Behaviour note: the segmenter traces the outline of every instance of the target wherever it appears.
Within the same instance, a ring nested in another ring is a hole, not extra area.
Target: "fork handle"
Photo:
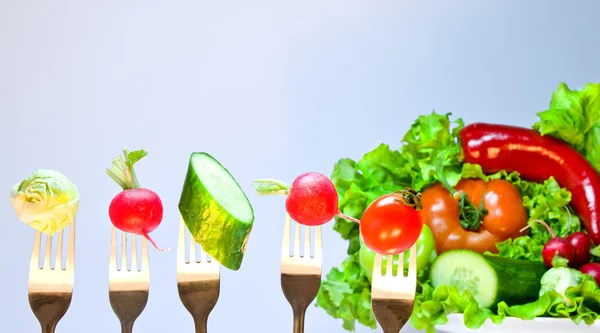
[[[195,329],[196,333],[207,333],[207,324],[208,318],[207,316],[203,316],[194,320],[195,325]]]
[[[133,322],[123,322],[121,325],[121,332],[124,333],[132,333],[133,331]]]
[[[52,324],[48,324],[42,325],[41,330],[42,333],[54,333],[57,325],[58,324],[54,323]]]
[[[303,333],[304,331],[305,311],[307,310],[303,309],[300,309],[296,310],[295,308],[294,313],[294,318],[293,333]]]

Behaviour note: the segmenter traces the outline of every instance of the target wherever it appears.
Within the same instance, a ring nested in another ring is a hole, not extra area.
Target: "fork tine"
[[[201,260],[200,258],[201,263],[207,263],[207,255],[206,251],[204,251],[201,247],[200,251],[201,255]]]
[[[282,257],[288,256],[289,257],[290,256],[289,252],[290,248],[290,218],[289,214],[286,214],[286,219],[284,229],[284,238],[282,244]]]
[[[190,250],[189,248],[190,254],[190,263],[198,262],[197,261],[196,250],[196,242],[194,238],[190,234],[189,239],[189,244]]]
[[[110,270],[118,270],[116,256],[116,249],[117,245],[116,238],[116,229],[114,226],[112,229],[111,241],[110,252],[110,261],[109,259]]]
[[[416,242],[410,249],[408,269],[408,273],[407,277],[412,280],[416,280],[417,270],[417,253]]]
[[[63,236],[64,230],[60,230],[58,237],[57,246],[57,250],[55,262],[55,268],[57,267],[62,270],[63,265],[63,261],[62,257],[63,253]]]
[[[303,256],[306,257],[310,257],[311,246],[310,237],[310,228],[311,227],[307,226],[305,228],[305,237],[304,252]]]
[[[127,257],[127,251],[126,238],[126,234],[125,232],[121,232],[121,240],[122,238],[121,247],[121,270],[126,269],[124,270],[128,270]]]
[[[67,253],[67,259],[66,266],[65,264],[66,269],[70,270],[74,268],[75,254],[75,230],[76,228],[75,223],[75,219],[71,224],[70,228],[69,237],[69,241]]]
[[[50,267],[50,263],[52,248],[52,236],[47,236],[46,239],[46,250],[43,268],[49,269]]]
[[[295,228],[295,234],[294,249],[293,256],[300,256],[300,232],[301,234],[300,224],[295,221],[294,220]]]
[[[186,245],[185,240],[186,236],[185,225],[183,218],[181,218],[180,221],[180,225],[177,254],[177,262],[181,264],[182,263],[186,263],[185,260],[185,251]]]
[[[141,263],[142,261],[141,269],[147,273],[148,271],[149,266],[148,251],[148,241],[144,236],[142,239],[142,256]]]
[[[373,277],[372,278],[374,279],[382,274],[381,272],[382,268],[382,255],[378,253],[376,253],[374,261],[373,273]]]
[[[31,257],[30,264],[30,270],[37,269],[39,269],[39,258],[41,246],[40,244],[41,242],[41,232],[37,231],[34,240]]]
[[[138,270],[137,259],[137,236],[134,234],[131,235],[132,242],[131,259],[132,257],[131,264],[131,270]]]
[[[314,258],[321,259],[322,257],[322,241],[321,226],[317,226],[315,229],[315,241],[314,254]]]
[[[386,276],[392,276],[393,274],[393,266],[394,256],[396,255],[387,255],[387,261]]]

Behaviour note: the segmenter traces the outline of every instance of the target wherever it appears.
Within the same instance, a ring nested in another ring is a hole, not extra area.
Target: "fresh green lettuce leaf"
[[[376,323],[371,306],[371,288],[369,280],[361,268],[359,263],[358,252],[346,258],[341,264],[339,268],[335,267],[327,274],[326,278],[322,283],[321,287],[317,296],[316,306],[323,308],[331,317],[343,319],[343,328],[349,331],[354,331],[356,322],[371,328],[376,328]]]
[[[544,135],[550,135],[566,142],[572,146],[579,152],[598,170],[600,170],[600,83],[589,83],[580,90],[571,90],[565,83],[561,83],[557,89],[553,94],[550,102],[549,109],[538,113],[539,121],[534,124],[533,128],[539,131]]]
[[[460,179],[461,167],[461,147],[458,141],[458,134],[464,126],[464,121],[460,118],[453,122],[450,119],[450,114],[441,115],[434,112],[427,116],[421,116],[412,124],[410,129],[405,135],[403,139],[404,145],[402,151],[404,156],[413,162],[414,176],[412,186],[416,191],[420,191],[427,186],[439,180],[436,173],[442,169],[443,176],[448,182],[452,186],[456,185]],[[453,123],[457,126],[452,127]]]

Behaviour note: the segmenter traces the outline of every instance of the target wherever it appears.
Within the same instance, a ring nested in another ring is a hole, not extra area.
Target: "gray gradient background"
[[[87,5],[80,1],[44,2],[0,0],[0,147],[2,155],[0,185],[5,197],[0,202],[3,229],[0,298],[2,332],[36,332],[39,328],[27,302],[28,263],[34,231],[17,220],[8,200],[9,188],[37,167],[59,169],[75,182],[82,195],[78,224],[75,294],[71,308],[58,327],[58,332],[119,332],[119,324],[110,307],[107,292],[107,263],[111,225],[107,216],[107,204],[119,189],[103,172],[123,146],[148,149],[150,155],[137,166],[140,182],[162,195],[166,210],[163,224],[152,234],[162,246],[176,247],[178,224],[177,203],[190,152],[207,151],[226,165],[245,188],[255,208],[256,222],[241,271],[222,271],[222,295],[208,322],[210,332],[291,332],[292,313],[280,289],[279,259],[284,210],[284,198],[258,198],[252,191],[252,179],[271,176],[289,182],[300,173],[313,170],[328,174],[339,157],[357,158],[383,141],[395,147],[415,116],[433,111],[454,113],[469,122],[482,121],[529,125],[536,120],[535,112],[543,110],[561,80],[575,88],[600,79],[600,1],[317,1],[187,2],[182,1],[108,2]],[[178,299],[175,282],[175,251],[162,254],[151,250],[151,294],[146,310],[136,323],[135,332],[193,332],[192,320]],[[327,225],[324,231],[324,272],[343,261],[347,244]],[[307,313],[306,332],[342,332],[341,322],[330,318],[323,310],[311,306]],[[359,325],[357,332],[372,331]]]

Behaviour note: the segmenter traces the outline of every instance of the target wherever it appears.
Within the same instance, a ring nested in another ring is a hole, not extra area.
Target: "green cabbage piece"
[[[541,278],[541,288],[539,294],[540,297],[552,290],[553,290],[565,297],[565,302],[569,303],[564,294],[567,288],[577,286],[584,279],[584,275],[578,270],[567,267],[554,267],[547,271]]]
[[[80,196],[78,190],[74,184],[61,173],[57,171],[48,169],[37,169],[13,187],[10,193],[10,199],[13,207],[19,219],[32,227],[36,230],[48,235],[52,235],[66,227],[73,222],[79,207]]]

